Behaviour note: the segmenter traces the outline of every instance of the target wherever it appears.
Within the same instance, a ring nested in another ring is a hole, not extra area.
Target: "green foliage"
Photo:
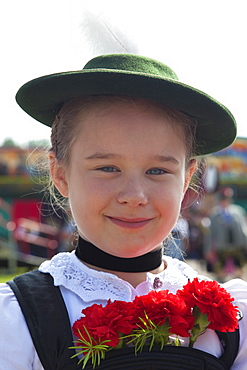
[[[160,326],[155,324],[149,319],[147,315],[145,321],[140,317],[143,327],[139,325],[138,329],[133,330],[133,333],[129,337],[133,338],[127,344],[133,343],[135,348],[135,353],[142,352],[144,346],[149,342],[149,350],[151,351],[154,345],[160,345],[161,349],[168,344],[169,336],[169,330],[170,328],[168,324],[168,319],[164,324]]]
[[[6,138],[3,143],[2,146],[3,147],[19,147],[19,145],[11,138]]]
[[[89,340],[87,340],[80,334],[81,336],[82,337],[75,342],[79,344],[78,345],[74,347],[70,347],[70,349],[76,349],[77,353],[70,358],[72,358],[76,357],[79,355],[83,355],[85,356],[81,358],[78,363],[79,365],[83,360],[83,364],[82,368],[83,370],[90,359],[91,359],[92,364],[93,368],[100,365],[100,361],[105,358],[106,352],[111,348],[106,344],[110,340],[106,340],[99,343],[94,343],[94,341],[90,335],[86,327],[84,327],[85,330],[88,336]]]

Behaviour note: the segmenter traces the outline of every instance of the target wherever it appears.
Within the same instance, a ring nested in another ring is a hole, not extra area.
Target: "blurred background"
[[[238,123],[238,137],[234,144],[222,151],[208,156],[201,163],[199,176],[194,180],[198,190],[188,190],[184,201],[181,219],[173,230],[174,242],[177,247],[168,246],[165,253],[185,259],[203,273],[222,281],[230,277],[241,277],[247,279],[247,230],[246,222],[247,200],[247,134],[245,105],[247,77],[246,28],[244,1],[203,1],[155,0],[147,7],[145,2],[127,0],[121,4],[115,1],[53,0],[33,1],[29,0],[1,2],[1,25],[2,65],[0,98],[2,114],[0,144],[0,274],[3,281],[8,274],[16,274],[22,269],[36,268],[44,259],[50,258],[56,253],[73,249],[74,225],[58,210],[54,210],[45,191],[49,181],[42,165],[49,143],[50,129],[35,121],[24,113],[15,102],[15,95],[19,87],[29,80],[47,74],[64,71],[81,69],[88,59],[102,53],[131,52],[152,57],[162,61],[174,69],[181,81],[207,92],[231,110]],[[181,251],[186,253],[182,258]]]

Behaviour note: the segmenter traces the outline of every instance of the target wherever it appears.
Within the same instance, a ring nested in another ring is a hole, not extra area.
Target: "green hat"
[[[174,71],[167,66],[155,60],[137,55],[127,54],[112,54],[99,56],[89,61],[82,70],[54,74],[45,76],[32,80],[21,87],[17,93],[16,98],[19,105],[32,117],[46,125],[51,126],[57,113],[64,103],[74,98],[86,95],[121,95],[146,99],[156,102],[181,111],[197,120],[196,137],[197,156],[218,151],[230,145],[236,137],[236,124],[234,118],[228,109],[208,95],[179,81]]]

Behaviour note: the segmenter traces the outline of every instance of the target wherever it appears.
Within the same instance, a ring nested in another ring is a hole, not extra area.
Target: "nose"
[[[132,179],[127,179],[121,182],[121,188],[118,194],[117,199],[120,204],[125,204],[131,207],[135,207],[142,206],[146,205],[148,203],[148,199],[147,190],[145,186],[141,181],[137,179],[131,178]]]

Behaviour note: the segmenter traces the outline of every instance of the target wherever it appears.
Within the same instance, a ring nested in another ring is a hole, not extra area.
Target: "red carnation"
[[[206,314],[210,323],[208,328],[219,331],[224,332],[231,332],[236,330],[238,326],[238,322],[237,317],[238,312],[237,307],[232,304],[233,300],[230,294],[215,281],[200,281],[196,277],[192,282],[188,282],[183,288],[176,293],[185,300],[187,306],[189,306],[193,309],[196,305],[199,308],[202,314]]]
[[[119,332],[125,334],[129,334],[133,328],[132,320],[133,316],[131,314],[132,303],[130,303],[119,301],[112,302],[108,301],[107,305],[104,307],[100,305],[95,304],[82,310],[82,312],[85,316],[76,321],[73,326],[73,331],[75,335],[79,338],[84,337],[84,339],[88,340],[87,331],[91,337],[97,344],[108,339],[107,345],[112,347],[116,347],[120,340],[120,336]]]
[[[140,296],[135,298],[134,303],[138,317],[140,317],[145,321],[147,317],[156,325],[160,326],[164,325],[167,320],[170,328],[169,331],[170,333],[184,337],[188,337],[189,335],[188,331],[192,328],[194,322],[194,318],[191,314],[191,310],[188,310],[184,301],[182,298],[169,292],[167,289],[162,291],[152,291],[148,294],[144,296]],[[141,325],[141,322],[138,323]]]

